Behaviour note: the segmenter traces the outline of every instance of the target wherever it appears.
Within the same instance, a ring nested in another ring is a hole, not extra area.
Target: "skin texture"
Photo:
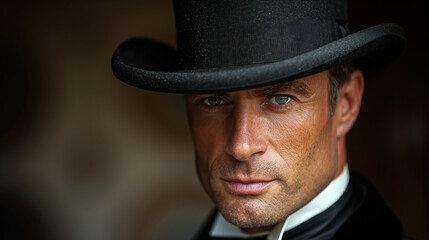
[[[226,220],[248,232],[258,232],[272,229],[277,224],[310,201],[341,173],[346,162],[345,137],[358,115],[363,89],[363,75],[357,69],[339,91],[338,101],[333,116],[328,103],[328,79],[326,71],[289,82],[255,89],[212,94],[185,95],[189,125],[195,146],[197,171],[202,185]],[[246,187],[251,182],[263,187],[255,189]]]

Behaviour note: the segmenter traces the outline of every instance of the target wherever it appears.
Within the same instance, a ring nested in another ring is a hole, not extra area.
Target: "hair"
[[[339,90],[343,85],[346,82],[350,79],[350,75],[355,69],[354,65],[350,62],[351,63],[347,63],[340,65],[336,66],[328,70],[328,77],[329,81],[328,86],[328,104],[330,105],[331,115],[331,116],[334,114],[337,102],[338,94]]]

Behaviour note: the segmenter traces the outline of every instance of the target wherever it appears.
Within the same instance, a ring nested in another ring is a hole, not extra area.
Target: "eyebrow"
[[[296,93],[302,96],[307,97],[313,94],[313,91],[310,90],[308,85],[305,82],[297,80],[293,80],[295,81],[287,81],[263,87],[257,88],[252,90],[250,94],[258,97],[269,96],[274,95],[280,92],[286,92],[284,91],[292,92]],[[215,94],[220,97],[224,97],[228,96],[229,92],[216,92]],[[185,96],[189,99],[195,99],[199,94],[186,94]],[[207,93],[208,96],[211,93]]]
[[[285,91],[294,92],[300,95],[304,96],[308,96],[312,94],[312,91],[310,91],[309,87],[305,82],[297,80],[293,81],[282,82],[277,84],[276,84],[256,89],[255,90],[253,94],[257,96],[267,96],[274,95],[277,93]]]

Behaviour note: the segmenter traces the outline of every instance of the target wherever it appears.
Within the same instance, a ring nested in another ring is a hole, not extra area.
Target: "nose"
[[[230,131],[226,147],[226,152],[237,160],[242,161],[246,161],[257,155],[263,154],[267,148],[267,144],[265,140],[264,133],[265,125],[263,119],[257,111],[251,106],[240,106],[235,108],[227,120],[231,130]]]

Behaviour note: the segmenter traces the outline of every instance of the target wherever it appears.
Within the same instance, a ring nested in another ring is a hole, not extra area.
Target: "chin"
[[[270,228],[278,224],[281,220],[277,221],[273,220],[270,216],[260,216],[256,217],[248,215],[238,216],[227,213],[226,214],[222,213],[223,217],[232,224],[240,228],[245,229],[259,229],[266,228],[270,227]]]
[[[271,226],[275,225],[283,220],[281,216],[276,216],[278,213],[273,212],[269,206],[263,205],[266,204],[262,201],[257,199],[246,199],[244,200],[240,200],[233,203],[226,206],[222,204],[217,204],[219,210],[225,219],[234,225],[244,229],[249,228],[259,228],[264,227]]]

